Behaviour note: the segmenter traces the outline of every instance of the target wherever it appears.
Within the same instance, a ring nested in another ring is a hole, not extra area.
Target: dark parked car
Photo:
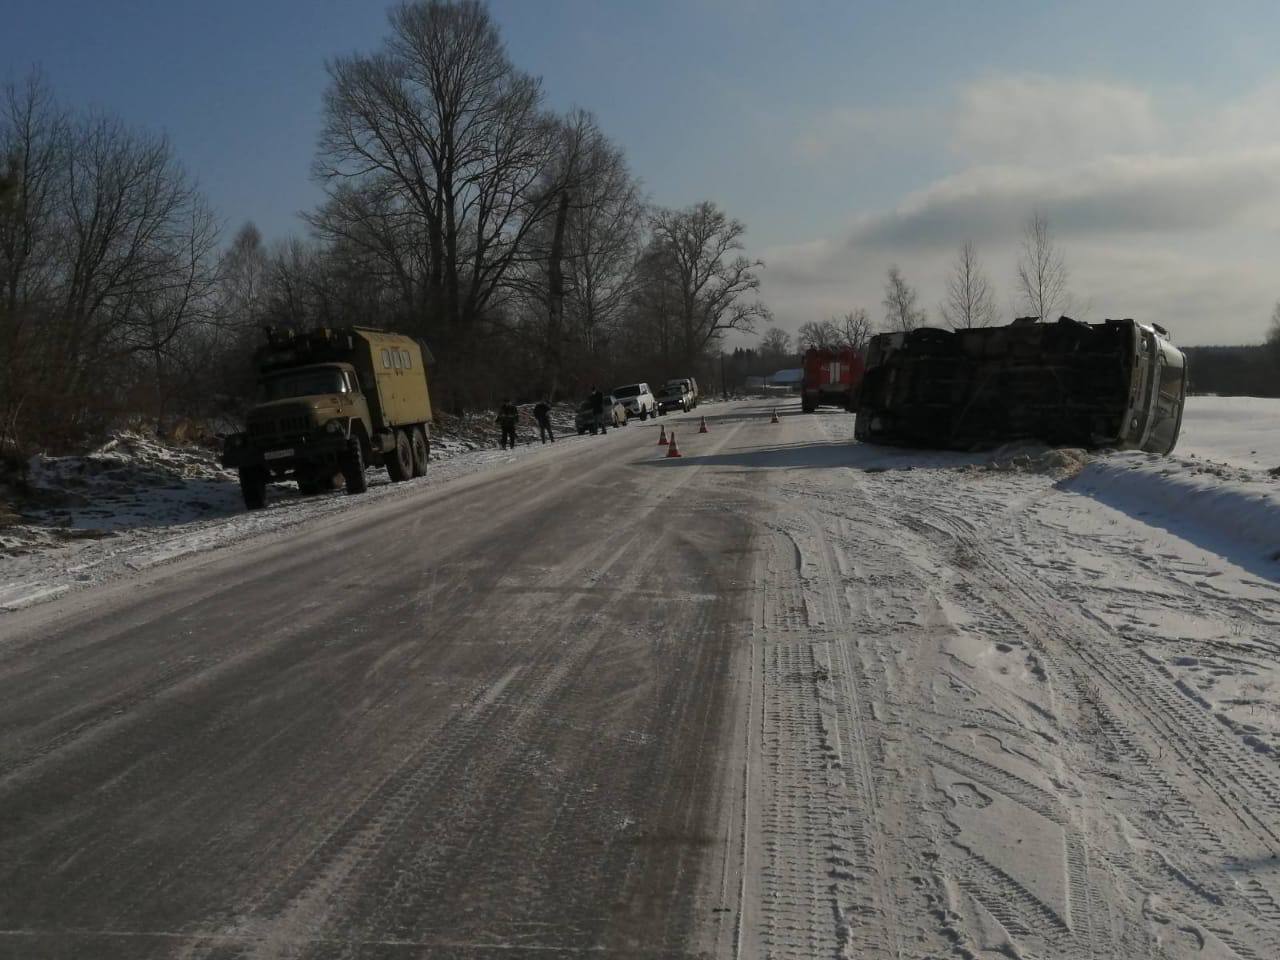
[[[615,427],[625,426],[627,420],[626,407],[611,394],[605,396],[605,416],[606,424]],[[575,421],[576,428],[579,435],[585,434],[589,430],[595,431],[596,427],[590,399],[582,401],[576,414]]]
[[[674,382],[662,387],[656,396],[657,411],[661,414],[674,410],[685,412],[689,411],[694,405],[690,394],[684,383]]]

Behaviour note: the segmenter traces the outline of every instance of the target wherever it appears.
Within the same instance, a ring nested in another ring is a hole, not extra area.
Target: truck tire
[[[412,476],[421,477],[426,475],[428,467],[429,455],[429,442],[424,430],[420,425],[412,429],[411,443],[412,461]]]
[[[812,413],[816,411],[818,405],[816,401],[805,398],[802,401],[802,413]]]
[[[386,465],[390,479],[394,482],[403,482],[413,477],[413,456],[411,443],[407,432],[398,428],[395,432],[395,447],[387,456]]]
[[[362,448],[360,442],[357,438],[352,438],[349,443],[348,450],[341,460],[340,466],[348,495],[360,494],[367,491],[367,479]]]
[[[261,467],[247,466],[239,468],[239,480],[246,509],[253,510],[264,508],[266,501],[266,489],[268,477],[266,469]]]

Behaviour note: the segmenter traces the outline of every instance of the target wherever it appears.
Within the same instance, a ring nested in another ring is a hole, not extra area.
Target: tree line
[[[882,321],[877,325],[861,306],[839,317],[802,323],[795,337],[778,327],[764,330],[756,350],[736,351],[732,362],[747,375],[766,373],[797,362],[799,355],[809,349],[865,348],[870,337],[878,331],[909,331],[929,324],[931,318],[919,302],[919,295],[896,264],[889,267],[885,277]],[[1229,395],[1280,396],[1280,301],[1273,310],[1264,344],[1226,347],[1184,347],[1190,366],[1189,386],[1193,392]],[[1062,251],[1054,239],[1046,215],[1037,211],[1028,219],[1019,242],[1015,279],[1015,307],[1022,316],[1050,319],[1080,307],[1069,287],[1069,274]],[[990,326],[1001,322],[994,286],[972,242],[964,242],[953,260],[938,313],[940,325],[956,330]]]
[[[331,59],[322,100],[322,127],[311,173],[324,199],[304,216],[306,233],[269,242],[248,222],[226,240],[215,213],[164,137],[132,128],[106,113],[66,109],[39,73],[5,87],[0,129],[0,451],[67,447],[87,442],[131,414],[162,423],[178,415],[211,417],[242,411],[253,390],[252,354],[266,325],[300,329],[356,323],[420,336],[434,353],[433,395],[444,410],[491,405],[503,397],[556,396],[633,379],[709,374],[722,337],[771,318],[758,294],[763,263],[743,255],[744,224],[709,200],[672,210],[652,205],[622,152],[586,109],[560,113],[549,108],[539,80],[512,63],[487,7],[478,0],[410,0],[390,9],[388,39],[375,51]]]
[[[761,338],[759,356],[763,358],[791,359],[808,349],[864,348],[872,335],[879,331],[910,331],[930,324],[928,311],[921,305],[918,290],[909,283],[900,267],[895,263],[886,270],[882,321],[878,326],[861,306],[839,317],[802,323],[793,342],[790,334],[776,326],[765,330]],[[1020,242],[1016,271],[1016,292],[1022,315],[1049,318],[1071,309],[1073,298],[1068,288],[1069,275],[1063,253],[1052,235],[1046,215],[1036,211],[1027,222]],[[938,305],[938,315],[943,325],[955,330],[991,326],[1001,321],[994,286],[973,242],[967,240],[959,249],[946,282],[944,300]]]

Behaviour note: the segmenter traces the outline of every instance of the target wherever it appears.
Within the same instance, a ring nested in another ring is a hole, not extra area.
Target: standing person
[[[501,429],[501,438],[500,445],[504,450],[509,446],[514,451],[516,444],[516,425],[519,414],[518,409],[513,401],[509,399],[500,406],[497,422]]]
[[[604,396],[598,388],[593,387],[593,390],[590,396],[591,408],[594,415],[595,424],[601,433],[607,433],[607,427],[604,413],[605,403]]]
[[[550,405],[546,399],[542,399],[533,408],[533,415],[539,427],[540,439],[544,445],[548,440],[555,442],[550,419]]]

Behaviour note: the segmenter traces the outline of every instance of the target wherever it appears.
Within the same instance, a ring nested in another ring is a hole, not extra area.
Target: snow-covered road
[[[1249,556],[1251,569],[1095,498],[1092,472],[975,470],[971,460],[850,447],[851,420],[833,414],[792,430],[780,449],[747,456],[743,465],[780,465],[762,504],[767,521],[753,644],[751,721],[744,734],[749,773],[744,783],[746,956],[999,957],[1280,957],[1280,683],[1280,567]]]
[[[389,487],[367,499],[324,497],[172,534],[210,536],[219,549],[163,564],[162,537],[138,539],[139,573],[115,562],[101,585],[0,617],[0,823],[0,954],[218,957],[611,954],[630,956],[925,958],[1277,958],[1280,948],[1280,527],[1280,440],[1247,421],[1212,430],[1223,404],[1191,411],[1186,444],[1173,459],[1012,449],[993,456],[898,451],[853,444],[851,416],[784,406],[776,426],[760,402],[705,407],[713,432],[701,437],[680,417],[682,459],[660,459],[652,424],[505,458],[480,453],[426,482]],[[354,593],[341,572],[353,557],[365,565]]]

